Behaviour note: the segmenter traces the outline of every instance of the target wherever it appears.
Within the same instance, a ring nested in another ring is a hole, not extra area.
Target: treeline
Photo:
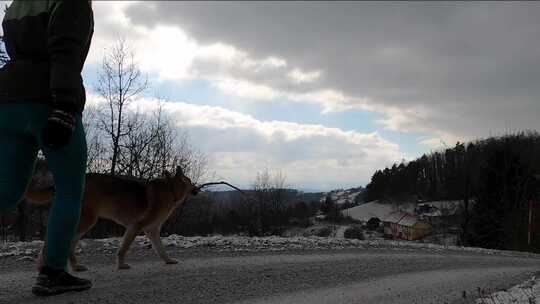
[[[204,192],[187,200],[184,206],[174,211],[163,226],[161,232],[163,237],[174,234],[187,236],[217,234],[240,234],[252,236],[280,235],[288,228],[292,226],[299,227],[307,227],[312,225],[312,217],[321,209],[321,203],[317,200],[307,201],[302,199],[296,190],[286,189],[267,188],[255,190],[246,190],[247,198],[237,193],[231,191],[229,199],[217,198],[212,192]],[[5,218],[3,223],[8,225],[0,225],[0,240],[25,241],[39,239],[43,240],[45,236],[48,206],[36,205],[21,202],[11,214],[3,214]],[[125,228],[108,220],[100,219],[98,224],[86,234],[84,238],[98,238],[119,237],[123,235]]]
[[[163,226],[161,232],[163,237],[173,234],[186,236],[220,234],[239,234],[251,236],[281,235],[284,231],[292,226],[299,227],[307,227],[313,225],[312,218],[320,209],[321,202],[315,201],[304,201],[294,197],[275,210],[268,208],[268,202],[259,202],[255,201],[249,202],[237,197],[233,204],[224,206],[222,202],[215,200],[211,193],[202,193],[196,197],[188,198],[185,207],[175,210]],[[21,202],[16,210],[8,214],[0,214],[0,243],[4,241],[27,241],[39,239],[43,240],[45,236],[47,220],[48,206],[41,206]],[[109,220],[100,219],[97,225],[92,228],[83,238],[97,238],[120,237],[125,232],[123,227]]]
[[[175,216],[171,217],[168,222],[179,229],[175,231],[168,229],[169,233],[190,234],[187,230],[191,222],[200,222],[202,218],[206,218],[205,226],[208,231],[197,231],[202,234],[213,233],[219,233],[224,234],[239,233],[252,236],[279,235],[290,225],[307,227],[311,224],[310,217],[316,214],[319,210],[320,204],[317,200],[307,201],[301,193],[287,186],[286,177],[282,172],[266,169],[261,172],[258,172],[251,189],[244,191],[244,196],[237,192],[232,192],[226,197],[218,197],[211,193],[206,194],[208,208],[199,201],[206,196],[192,198],[186,209],[182,219],[175,225]],[[201,207],[211,212],[201,212]]]
[[[540,233],[536,232],[529,247],[527,238],[528,220],[527,201],[540,199],[540,134],[535,131],[525,131],[514,134],[473,141],[468,143],[458,143],[453,147],[429,154],[407,163],[394,164],[391,168],[376,171],[367,187],[366,198],[370,200],[379,199],[395,199],[415,197],[427,200],[455,199],[464,201],[461,223],[462,233],[461,239],[465,245],[514,250],[540,250]],[[535,217],[536,227],[540,227],[540,215]],[[535,212],[540,211],[537,204]]]
[[[162,231],[163,235],[176,234],[183,235],[238,234],[253,236],[281,235],[284,231],[292,226],[301,227],[306,227],[313,224],[310,218],[318,212],[320,203],[316,201],[309,202],[299,201],[294,190],[289,190],[279,205],[271,206],[271,200],[256,200],[253,191],[249,191],[250,200],[236,196],[229,202],[216,200],[211,193],[204,193],[200,196],[191,198],[187,203],[184,210],[178,210],[172,215],[164,226]]]

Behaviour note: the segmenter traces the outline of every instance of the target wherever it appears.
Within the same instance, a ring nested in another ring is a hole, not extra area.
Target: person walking
[[[73,276],[66,271],[70,247],[80,215],[81,202],[84,189],[87,153],[85,135],[81,119],[85,103],[85,92],[81,73],[92,39],[94,22],[91,2],[87,0],[50,0],[36,1],[14,0],[7,10],[2,23],[5,47],[10,60],[0,71],[0,212],[13,208],[22,198],[31,178],[39,149],[45,155],[55,182],[55,195],[49,212],[45,245],[43,252],[43,263],[32,292],[39,296],[54,295],[69,291],[80,291],[90,289],[93,284],[88,280]]]

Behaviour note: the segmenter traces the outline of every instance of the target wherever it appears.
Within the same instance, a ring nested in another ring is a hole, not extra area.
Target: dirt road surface
[[[35,261],[10,258],[0,260],[0,303],[26,304],[33,303],[263,303],[452,303],[473,303],[480,293],[509,287],[526,279],[540,270],[540,258],[485,255],[475,253],[433,252],[422,250],[375,250],[367,249],[289,251],[281,252],[220,252],[209,250],[187,250],[170,252],[181,261],[178,265],[165,265],[150,251],[130,252],[129,259],[132,269],[120,271],[114,269],[114,254],[83,254],[82,259],[92,269],[80,275],[94,280],[94,288],[87,292],[71,293],[44,299],[33,296],[30,291],[36,275]]]

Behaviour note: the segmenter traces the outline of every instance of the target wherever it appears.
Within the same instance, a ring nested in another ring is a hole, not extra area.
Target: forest
[[[536,202],[533,207],[534,222],[533,229],[539,227],[538,202],[540,195],[540,134],[536,131],[523,131],[512,134],[475,140],[467,143],[458,143],[453,147],[427,154],[409,162],[403,162],[375,172],[367,186],[367,200],[397,200],[414,197],[420,201],[431,200],[462,200],[463,204],[461,220],[462,238],[464,245],[490,248],[520,250],[540,250],[540,234],[535,233],[530,245],[528,243],[528,209],[529,201]]]

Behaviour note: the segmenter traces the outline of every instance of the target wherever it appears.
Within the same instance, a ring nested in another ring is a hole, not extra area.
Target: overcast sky
[[[118,36],[123,36],[135,49],[141,68],[149,74],[153,89],[147,97],[157,92],[171,101],[168,106],[179,127],[189,131],[194,145],[210,155],[212,169],[218,176],[242,185],[249,185],[258,171],[268,168],[285,172],[290,186],[321,189],[366,185],[374,170],[462,141],[526,129],[540,129],[540,4],[533,2],[441,2],[431,3],[409,2],[327,2],[265,3],[261,2],[211,3],[141,1],[137,2],[94,1],[96,29],[92,48],[84,76],[91,95],[96,69],[104,52]]]

